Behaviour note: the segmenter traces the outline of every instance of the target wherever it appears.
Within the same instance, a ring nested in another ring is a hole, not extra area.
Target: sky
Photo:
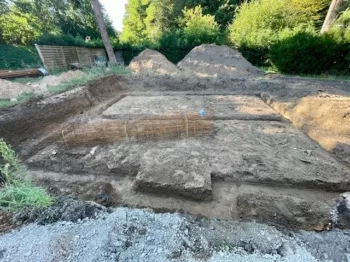
[[[100,0],[100,2],[104,7],[111,19],[116,30],[121,32],[123,27],[122,25],[123,17],[125,13],[125,5],[127,4],[128,0]]]

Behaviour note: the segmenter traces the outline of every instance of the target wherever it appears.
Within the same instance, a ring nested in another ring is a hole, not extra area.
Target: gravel
[[[117,208],[111,213],[101,213],[97,219],[86,218],[75,223],[68,221],[63,221],[47,225],[30,224],[19,229],[0,236],[0,261],[131,261],[211,261],[216,262],[237,261],[241,262],[250,261],[254,262],[265,261],[347,261],[350,251],[350,231],[335,231],[319,233],[311,232],[295,232],[281,231],[272,226],[250,222],[232,222],[202,219],[175,213],[176,214],[165,213],[159,214],[147,209]]]

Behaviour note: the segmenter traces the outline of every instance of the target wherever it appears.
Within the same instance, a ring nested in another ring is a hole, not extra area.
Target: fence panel
[[[78,63],[82,66],[92,66],[95,56],[102,56],[106,57],[105,50],[101,48],[86,48],[82,47],[62,46],[54,46],[40,45],[36,45],[36,48],[43,63],[45,67],[48,71],[57,70],[64,70],[69,68],[70,64],[74,63]]]

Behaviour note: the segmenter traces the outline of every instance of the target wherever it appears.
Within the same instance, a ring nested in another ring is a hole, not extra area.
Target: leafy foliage
[[[91,36],[92,39],[101,39],[100,34],[95,22],[94,16],[90,0],[63,1],[61,0],[13,0],[10,5],[0,1],[0,11],[7,9],[6,15],[1,15],[0,30],[0,35],[2,35],[3,42],[9,44],[32,44],[37,40],[38,36],[45,34],[58,35],[70,35],[74,37],[80,37]],[[104,17],[107,30],[110,36],[114,36],[116,33],[109,18],[106,14]]]
[[[147,15],[146,10],[151,0],[129,0],[126,10],[126,14],[123,22],[124,28],[120,38],[122,42],[129,43],[133,45],[139,45],[143,43],[147,40],[146,29],[145,19]]]
[[[193,9],[184,9],[183,14],[183,18],[179,21],[183,29],[183,33],[185,38],[187,42],[193,45],[197,45],[203,43],[211,43],[215,42],[220,34],[220,30],[218,25],[215,21],[215,17],[210,15],[202,15],[202,9],[199,5]]]
[[[42,189],[36,186],[26,177],[25,172],[18,162],[17,156],[10,146],[3,141],[3,139],[0,139],[0,168],[1,182],[3,186],[0,190],[0,208],[5,210],[12,211],[27,207],[46,207],[52,205],[52,198]]]
[[[234,17],[234,9],[244,0],[220,0],[216,1],[202,0],[129,0],[124,21],[124,29],[121,38],[121,42],[136,46],[145,45],[150,46],[155,46],[159,48],[163,47],[160,43],[161,38],[169,37],[169,33],[175,35],[179,35],[178,31],[183,29],[184,25],[181,21],[190,19],[190,10],[195,10],[201,7],[200,17],[196,14],[191,15],[197,15],[203,22],[205,19],[208,27],[208,17],[212,17],[217,26],[220,30],[219,34],[221,34]],[[204,30],[200,30],[202,36]],[[195,23],[192,18],[191,24]],[[213,28],[209,27],[210,31]]]
[[[35,67],[39,67],[41,63],[39,55],[38,55],[36,50],[34,47],[18,46],[0,45],[0,68],[9,69],[27,68]]]
[[[308,32],[299,32],[289,37],[281,39],[271,47],[270,54],[271,63],[282,72],[292,74],[350,74],[350,43],[340,43],[331,37]]]
[[[248,3],[243,3],[237,11],[236,18],[230,27],[230,39],[233,44],[239,47],[258,48],[265,48],[279,40],[281,31],[287,28],[292,29],[304,25],[309,26],[313,26],[321,21],[323,17],[320,11],[326,7],[327,0],[281,0],[277,1],[273,0],[254,0]]]
[[[234,18],[234,14],[236,7],[240,5],[245,0],[219,0],[215,1],[209,0],[187,0],[185,4],[186,8],[193,8],[199,5],[202,7],[204,15],[205,14],[213,15],[215,17],[215,21],[217,22],[221,29],[226,29],[227,26],[231,23]]]
[[[30,23],[31,20],[36,20],[29,15],[24,16],[13,13],[5,14],[0,16],[0,20],[1,36],[5,43],[12,44],[26,45],[31,43],[38,37],[39,33]]]
[[[331,32],[325,36],[319,35],[319,29],[325,17],[330,1],[326,0],[254,0],[250,2],[243,3],[237,11],[236,18],[230,27],[230,33],[229,37],[232,44],[240,49],[241,51],[252,63],[264,66],[272,64],[277,69],[282,72],[297,74],[309,74],[332,73],[343,74],[349,73],[349,51],[350,49],[348,37],[349,31],[348,23],[350,17],[346,12],[337,20],[338,25],[334,26]]]
[[[328,34],[339,42],[350,43],[350,8],[341,13],[341,14],[337,20],[336,20]]]

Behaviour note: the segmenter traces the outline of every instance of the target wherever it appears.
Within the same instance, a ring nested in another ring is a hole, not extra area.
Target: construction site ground
[[[350,248],[346,229],[349,225],[348,197],[344,192],[350,191],[350,96],[348,82],[319,80],[280,76],[262,76],[261,72],[250,69],[237,76],[229,76],[228,61],[223,72],[216,66],[218,74],[214,76],[203,76],[204,69],[196,76],[189,74],[189,64],[196,57],[192,54],[174,74],[150,74],[149,70],[143,71],[141,67],[151,65],[143,62],[136,66],[139,73],[131,76],[111,76],[95,80],[86,85],[61,94],[30,101],[8,109],[0,109],[0,135],[15,147],[30,176],[53,195],[71,195],[110,207],[123,206],[152,209],[166,214],[155,214],[147,210],[121,208],[110,210],[112,214],[102,213],[102,217],[76,224],[69,222],[42,227],[30,225],[17,232],[1,236],[0,241],[7,242],[3,257],[7,262],[16,251],[18,261],[27,258],[33,261],[45,261],[47,256],[54,255],[54,261],[65,259],[75,261],[167,261],[195,261],[200,259],[214,261],[346,261]],[[22,245],[15,250],[12,240],[31,237],[36,244]],[[48,253],[35,251],[41,243],[49,241]],[[94,240],[101,242],[97,253],[90,254]],[[156,70],[167,68],[172,71],[173,66],[161,67],[157,64]],[[336,251],[332,254],[325,249],[334,247]],[[180,212],[187,215],[171,214],[165,212]],[[81,241],[81,234],[90,241]],[[263,224],[236,221],[256,221]],[[306,232],[300,230],[315,231],[324,233]],[[82,248],[90,251],[81,253]]]

